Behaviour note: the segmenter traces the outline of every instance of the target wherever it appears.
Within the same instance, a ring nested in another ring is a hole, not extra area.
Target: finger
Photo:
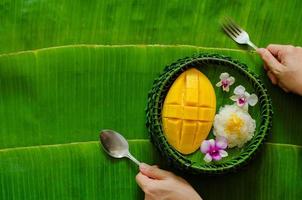
[[[271,44],[267,46],[267,48],[272,54],[276,56],[280,56],[281,54],[286,53],[294,49],[295,47],[292,45],[283,45],[275,44]]]
[[[263,66],[266,71],[270,70],[269,69],[267,65],[266,64],[265,62]]]
[[[142,189],[145,188],[146,185],[151,184],[149,183],[153,180],[149,178],[140,172],[136,175],[136,181],[137,183]]]
[[[267,46],[267,48],[274,56],[278,56],[278,53],[287,47],[285,46],[287,45],[272,44],[271,44]]]
[[[286,57],[288,55],[292,53],[296,47],[295,47],[291,45],[279,45],[271,44],[273,45],[268,45],[267,49],[273,54],[278,61],[282,63]]]
[[[278,81],[276,77],[271,71],[267,71],[267,74],[272,83],[273,84],[275,85],[279,82]]]
[[[167,171],[163,170],[153,166],[148,165],[144,163],[142,163],[139,167],[142,174],[144,174],[144,175],[149,177],[150,178],[162,180],[160,179],[164,179],[172,175],[171,174],[171,173]]]
[[[262,58],[269,69],[271,71],[277,76],[281,73],[280,72],[284,66],[266,49],[260,48],[261,49],[257,49],[257,51],[261,57]]]

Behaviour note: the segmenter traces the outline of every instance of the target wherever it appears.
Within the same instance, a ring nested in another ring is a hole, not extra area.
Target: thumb
[[[271,52],[266,49],[262,48],[257,49],[257,51],[264,61],[269,70],[272,71],[277,77],[280,73],[280,72],[284,66],[273,56]]]
[[[144,174],[144,175],[154,179],[158,179],[161,180],[166,178],[170,176],[171,176],[172,173],[158,168],[159,167],[153,166],[151,166],[144,163],[140,164],[139,168],[142,174]]]

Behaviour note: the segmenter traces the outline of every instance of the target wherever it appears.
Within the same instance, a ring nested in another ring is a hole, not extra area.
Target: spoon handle
[[[134,157],[129,153],[128,152],[127,158],[128,158],[138,165],[139,167],[140,163],[135,157]]]

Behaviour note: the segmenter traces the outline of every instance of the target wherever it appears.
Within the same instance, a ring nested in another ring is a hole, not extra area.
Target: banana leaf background
[[[192,176],[183,172],[175,172],[188,180],[204,199],[302,199],[302,126],[301,122],[302,98],[292,94],[287,94],[271,84],[262,68],[262,62],[256,54],[238,46],[221,31],[219,20],[226,15],[230,16],[248,31],[254,43],[261,47],[273,43],[302,45],[301,26],[302,17],[301,13],[302,1],[296,0],[277,0],[273,1],[253,0],[223,0],[219,1],[207,0],[101,0],[0,0],[0,199],[104,199],[108,200],[131,199],[143,199],[143,193],[135,183],[135,176],[138,171],[137,166],[127,160],[112,160],[100,148],[98,140],[99,130],[107,128],[114,129],[122,133],[129,140],[131,152],[141,161],[152,164],[159,163],[163,168],[167,168],[164,161],[151,143],[145,125],[145,111],[148,90],[151,89],[153,80],[159,75],[165,66],[178,59],[199,52],[217,53],[230,56],[248,65],[248,67],[261,77],[272,97],[274,110],[273,128],[265,143],[256,156],[248,165],[234,173],[214,177],[202,176]]]

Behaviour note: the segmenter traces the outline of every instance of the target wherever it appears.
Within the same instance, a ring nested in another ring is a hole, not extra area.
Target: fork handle
[[[255,50],[259,49],[258,48],[257,46],[250,41],[248,41],[247,44]]]

